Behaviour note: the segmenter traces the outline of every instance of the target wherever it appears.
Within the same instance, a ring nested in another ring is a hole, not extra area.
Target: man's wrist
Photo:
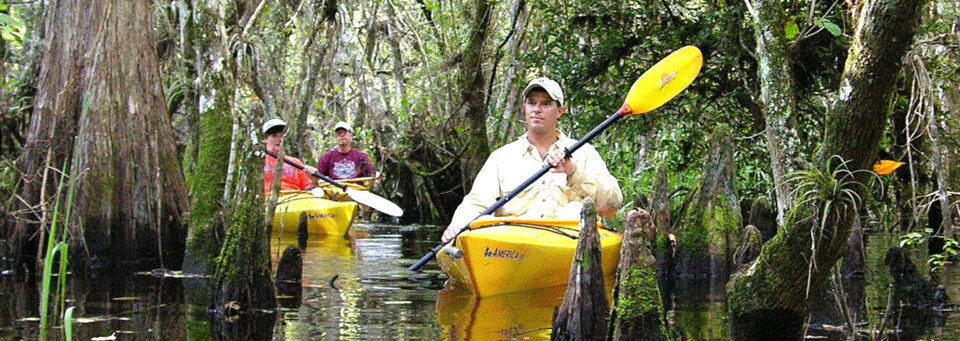
[[[572,174],[567,175],[567,180],[568,186],[572,186],[571,187],[582,184],[585,180],[586,176],[585,172],[583,171],[581,167],[577,167]]]

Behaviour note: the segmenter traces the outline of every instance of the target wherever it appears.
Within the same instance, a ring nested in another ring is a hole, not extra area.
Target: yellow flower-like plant
[[[877,174],[882,176],[887,175],[893,172],[901,166],[905,164],[902,162],[890,160],[879,160],[873,167],[873,171]]]

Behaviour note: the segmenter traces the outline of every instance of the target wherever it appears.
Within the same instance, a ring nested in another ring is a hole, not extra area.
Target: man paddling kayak
[[[281,191],[292,190],[309,190],[315,186],[315,181],[307,174],[313,174],[317,169],[304,164],[298,159],[286,155],[285,158],[303,166],[303,171],[285,163],[284,162],[281,180]],[[277,119],[272,119],[265,122],[262,127],[262,131],[265,136],[266,149],[275,155],[279,155],[280,150],[283,140],[283,135],[286,124],[283,120]],[[265,193],[269,193],[273,187],[273,179],[277,163],[277,159],[267,154],[264,161],[264,187]]]
[[[459,205],[442,237],[443,242],[448,241],[473,219],[548,163],[554,166],[551,171],[503,206],[495,215],[549,219],[556,218],[561,207],[590,196],[595,202],[599,213],[611,217],[622,204],[622,194],[616,179],[611,175],[596,149],[587,143],[570,158],[564,158],[565,150],[576,142],[557,129],[557,123],[565,109],[562,91],[558,83],[542,76],[531,81],[523,91],[526,133],[517,140],[494,151],[478,173],[471,190]]]
[[[375,173],[374,167],[368,155],[362,151],[356,149],[352,147],[352,141],[354,136],[352,127],[347,122],[339,121],[334,127],[334,137],[336,141],[337,147],[323,155],[318,162],[317,168],[320,173],[329,177],[335,180],[344,180],[362,177],[373,177]]]

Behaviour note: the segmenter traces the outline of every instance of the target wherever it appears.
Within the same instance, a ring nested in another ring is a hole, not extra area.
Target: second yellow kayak
[[[321,234],[342,236],[346,235],[354,219],[357,209],[357,203],[350,201],[340,202],[316,197],[307,191],[282,194],[278,200],[273,219],[273,230],[296,233],[298,229],[301,213],[305,213],[307,218],[307,231],[311,234]]]

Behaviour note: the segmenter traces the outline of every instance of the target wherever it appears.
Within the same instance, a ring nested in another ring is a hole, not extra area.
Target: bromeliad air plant
[[[811,251],[806,292],[807,297],[810,291],[812,274],[816,266],[817,240],[823,237],[824,232],[828,226],[835,226],[842,212],[852,212],[859,215],[859,209],[862,199],[857,189],[867,192],[868,186],[856,179],[859,174],[871,175],[877,177],[877,173],[867,170],[852,170],[848,168],[849,161],[837,155],[833,155],[828,159],[824,169],[801,170],[793,172],[785,180],[795,186],[790,195],[796,199],[795,207],[789,212],[790,216],[807,211],[802,207],[818,207],[809,217],[793,221],[817,217],[819,221],[816,228],[811,229]],[[834,165],[835,159],[839,164]],[[835,221],[830,221],[831,216]]]

